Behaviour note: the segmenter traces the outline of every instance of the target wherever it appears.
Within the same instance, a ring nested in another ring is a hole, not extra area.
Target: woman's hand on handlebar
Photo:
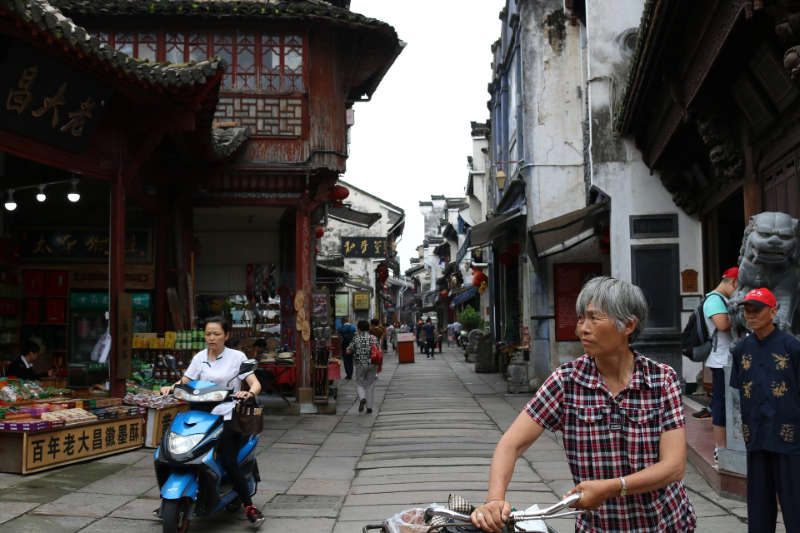
[[[582,496],[574,506],[575,508],[580,509],[594,510],[598,508],[608,499],[618,496],[622,485],[618,479],[604,479],[602,480],[591,480],[582,482],[568,492],[567,496],[577,492],[582,492]]]
[[[160,391],[161,395],[167,395],[173,392],[174,386],[161,386]]]
[[[487,531],[498,533],[502,531],[506,521],[507,521],[511,511],[511,505],[507,501],[501,500],[492,500],[480,506],[471,514],[470,519],[475,526]]]
[[[246,399],[251,396],[254,396],[252,392],[248,391],[239,391],[234,394],[234,397],[240,399]]]

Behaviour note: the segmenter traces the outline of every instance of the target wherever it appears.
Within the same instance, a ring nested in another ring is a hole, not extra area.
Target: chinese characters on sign
[[[143,444],[142,421],[139,417],[53,431],[25,434],[25,445],[24,473],[31,472],[110,452],[139,447]]]
[[[0,61],[0,124],[2,128],[76,153],[83,150],[101,117],[111,91],[106,87],[50,57],[19,43],[14,43]]]
[[[386,238],[364,237],[342,237],[342,253],[345,258],[379,258],[387,256]]]
[[[353,293],[353,306],[354,310],[370,310],[370,293],[366,292]]]
[[[89,261],[98,260],[104,262],[108,261],[109,249],[108,229],[83,229],[65,230],[49,229],[35,230],[22,230],[20,246],[20,256],[27,259],[48,260],[72,260]],[[126,236],[126,263],[148,263],[152,261],[152,242],[150,230],[128,230]]]

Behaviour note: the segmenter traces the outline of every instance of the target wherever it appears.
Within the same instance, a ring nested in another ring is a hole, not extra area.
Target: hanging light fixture
[[[4,205],[5,209],[9,211],[13,211],[17,208],[17,204],[13,196],[14,189],[8,189],[7,193],[7,197]]]
[[[498,187],[498,189],[503,190],[506,182],[507,177],[505,173],[502,169],[498,169],[495,175],[495,180]]]
[[[75,203],[80,200],[80,194],[77,187],[79,179],[71,179],[71,187],[67,197],[70,202]]]
[[[45,186],[46,185],[42,184],[38,186],[39,191],[36,195],[36,200],[41,203],[45,202],[47,198],[46,194],[45,193]]]

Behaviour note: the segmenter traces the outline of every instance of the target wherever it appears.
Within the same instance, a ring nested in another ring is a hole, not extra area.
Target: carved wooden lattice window
[[[228,66],[223,77],[222,85],[223,89],[229,89],[233,87],[233,72],[235,67],[233,51],[234,49],[234,40],[232,34],[224,33],[215,33],[212,37],[210,53],[211,56],[217,56],[225,60]]]
[[[184,63],[186,59],[187,46],[185,33],[173,33],[167,32],[165,36],[165,61],[169,63]]]
[[[214,55],[224,59],[228,66],[222,78],[220,99],[215,119],[222,122],[230,122],[249,127],[253,136],[266,136],[297,137],[303,135],[303,126],[306,115],[305,40],[302,35],[248,32],[244,31],[186,33],[178,31],[161,32],[119,32],[95,33],[100,40],[117,50],[137,58],[174,63],[205,60]]]

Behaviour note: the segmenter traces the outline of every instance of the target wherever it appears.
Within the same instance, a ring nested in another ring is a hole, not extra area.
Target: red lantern
[[[321,226],[317,226],[315,232],[316,238],[319,239],[323,237],[324,233],[324,228]]]
[[[329,194],[329,200],[340,201],[348,197],[350,191],[346,187],[336,184],[331,190]]]

